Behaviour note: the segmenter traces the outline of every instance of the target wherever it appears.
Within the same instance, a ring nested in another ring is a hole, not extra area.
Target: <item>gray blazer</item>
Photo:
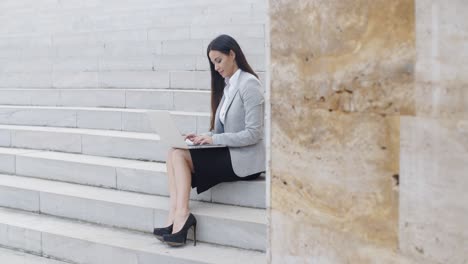
[[[225,118],[224,127],[219,118],[219,113],[226,97],[223,96],[216,112],[214,130],[212,135],[213,143],[227,145],[229,148],[233,169],[237,176],[242,177],[265,171],[265,147],[263,138],[264,136],[264,99],[261,90],[261,84],[255,76],[247,72],[241,71],[237,84],[231,91],[233,95],[228,103]]]

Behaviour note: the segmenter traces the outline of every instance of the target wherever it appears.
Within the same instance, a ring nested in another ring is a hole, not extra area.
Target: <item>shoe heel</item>
[[[197,239],[196,238],[196,225],[197,227],[196,222],[193,226],[194,238],[194,246],[196,246]]]

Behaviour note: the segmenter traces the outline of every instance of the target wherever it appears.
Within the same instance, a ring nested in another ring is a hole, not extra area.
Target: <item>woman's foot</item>
[[[194,246],[196,246],[196,229],[197,221],[193,215],[194,214],[189,214],[186,220],[183,224],[181,229],[179,231],[172,234],[167,234],[163,236],[164,242],[165,242],[170,246],[171,246],[175,247],[184,245],[186,242],[189,229],[193,229],[194,239]]]
[[[173,225],[175,218],[175,210],[171,209],[170,208],[166,221],[166,226],[168,226]]]
[[[174,221],[174,216],[171,217],[169,216],[166,221],[166,225],[164,226],[168,226],[173,225]]]
[[[170,234],[172,234],[173,229],[173,225],[175,216],[175,210],[170,210],[168,215],[166,223],[166,227],[158,228],[154,228],[153,233],[157,239],[164,242],[163,237],[163,235]]]
[[[171,223],[171,225],[166,227],[160,228],[154,228],[153,233],[157,239],[164,242],[163,236],[166,235],[171,234],[172,232],[173,226]]]
[[[183,227],[185,223],[189,217],[190,213],[188,212],[186,213],[180,213],[176,215],[175,215],[173,223],[173,227],[172,232],[173,234],[179,232]]]

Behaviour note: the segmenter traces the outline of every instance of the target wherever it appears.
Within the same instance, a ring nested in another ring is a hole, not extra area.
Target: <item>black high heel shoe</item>
[[[159,240],[163,242],[164,242],[163,236],[169,234],[171,234],[173,230],[173,224],[167,227],[159,228],[154,228],[153,233],[156,237]]]
[[[197,222],[195,217],[190,212],[189,216],[181,230],[179,232],[172,234],[167,234],[163,235],[164,242],[165,242],[169,245],[175,247],[184,245],[186,242],[188,231],[189,229],[193,227],[194,237],[194,246],[196,246],[196,228]]]

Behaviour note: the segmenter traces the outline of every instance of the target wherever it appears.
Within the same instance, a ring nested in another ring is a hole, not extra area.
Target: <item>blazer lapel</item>
[[[225,98],[224,94],[220,102],[219,106],[216,111],[215,114],[215,128],[214,128],[216,133],[222,133],[224,132],[224,128],[219,118],[220,112],[221,107],[224,102]]]
[[[233,100],[239,91],[239,90],[236,86],[235,91],[233,91],[232,97],[231,95],[227,104],[226,110],[226,114],[227,114],[231,105],[233,101]]]
[[[243,72],[240,72],[240,74],[238,78],[236,86],[235,86],[233,91],[229,92],[232,94],[229,99],[226,109],[226,115],[234,99],[239,91],[239,85],[241,85],[242,78],[243,76]]]

